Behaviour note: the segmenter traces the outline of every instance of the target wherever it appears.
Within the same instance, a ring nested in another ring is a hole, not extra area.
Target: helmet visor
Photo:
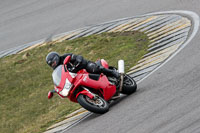
[[[51,65],[52,68],[54,68],[58,65],[57,64],[56,60],[54,61],[53,62]]]
[[[59,61],[59,57],[57,56],[55,56],[52,60],[51,64],[50,65],[51,67],[55,69],[58,65]]]

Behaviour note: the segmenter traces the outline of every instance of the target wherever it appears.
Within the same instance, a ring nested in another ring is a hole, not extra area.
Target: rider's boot
[[[120,79],[120,75],[117,71],[109,69],[103,68],[105,67],[100,67],[100,71],[107,76],[112,76],[116,78],[116,79]]]

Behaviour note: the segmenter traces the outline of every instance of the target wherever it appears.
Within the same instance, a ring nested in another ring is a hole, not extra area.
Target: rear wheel
[[[122,92],[120,92],[124,94],[128,94],[128,95],[133,93],[136,92],[137,88],[137,84],[136,84],[135,80],[128,75],[125,74],[123,83]]]
[[[109,106],[107,102],[102,98],[100,96],[96,96],[95,99],[91,99],[87,96],[82,94],[80,94],[77,99],[78,103],[84,108],[92,112],[100,114],[106,113],[109,109]]]

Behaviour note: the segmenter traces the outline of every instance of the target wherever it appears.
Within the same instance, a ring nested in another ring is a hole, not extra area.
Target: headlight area
[[[67,78],[63,89],[63,90],[59,92],[60,94],[61,95],[65,97],[69,95],[68,94],[70,90],[73,85],[71,83]]]

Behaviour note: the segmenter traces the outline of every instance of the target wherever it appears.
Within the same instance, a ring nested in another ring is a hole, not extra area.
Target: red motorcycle
[[[54,85],[55,90],[58,94],[60,96],[63,98],[68,98],[73,102],[77,102],[84,108],[92,112],[102,114],[108,111],[109,110],[109,106],[108,102],[113,99],[119,98],[119,94],[121,93],[126,94],[130,94],[135,92],[137,88],[136,82],[128,75],[124,74],[124,64],[122,60],[119,61],[118,66],[119,70],[118,70],[121,75],[121,79],[120,80],[113,77],[108,77],[102,74],[93,74],[89,73],[84,69],[81,70],[76,73],[72,73],[68,70],[76,68],[72,65],[69,67],[70,56],[68,56],[64,61],[63,65],[58,66],[53,72],[52,74]],[[117,71],[117,69],[113,67],[109,67],[107,62],[103,59],[99,59],[96,63],[106,68],[113,69]],[[48,95],[49,100],[53,95],[53,92],[49,91]]]

